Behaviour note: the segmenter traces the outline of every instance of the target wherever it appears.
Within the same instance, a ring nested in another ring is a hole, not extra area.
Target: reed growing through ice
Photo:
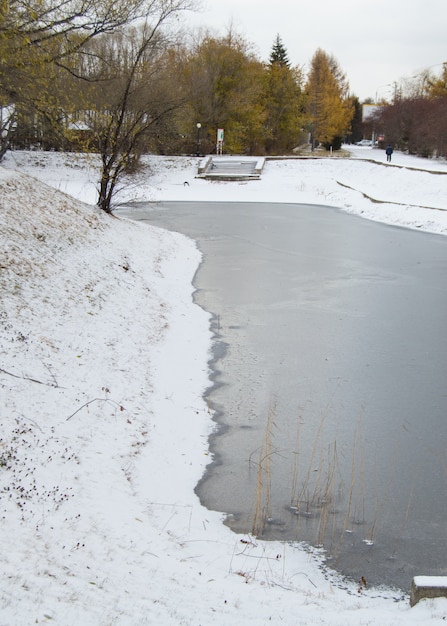
[[[255,510],[252,527],[252,534],[256,536],[261,535],[264,531],[266,524],[271,517],[271,497],[272,475],[272,457],[275,451],[273,445],[273,430],[276,426],[274,420],[276,405],[275,401],[271,401],[269,408],[266,427],[263,441],[259,450],[259,458],[257,468]]]
[[[302,449],[306,440],[302,431],[302,419],[298,420],[294,449],[290,450],[291,462],[290,504],[284,503],[283,510],[287,509],[294,515],[295,523],[291,525],[281,519],[281,514],[272,510],[274,460],[277,455],[284,458],[275,446],[276,414],[276,401],[270,401],[267,421],[261,445],[250,455],[250,465],[256,465],[256,490],[251,528],[252,535],[260,537],[266,533],[266,524],[274,523],[282,527],[282,533],[288,525],[288,539],[293,534],[298,541],[305,539],[314,545],[324,548],[327,553],[336,558],[341,554],[345,540],[364,543],[369,546],[374,545],[380,519],[389,503],[395,468],[396,453],[392,455],[391,464],[381,482],[382,492],[379,497],[377,485],[379,471],[383,476],[383,469],[368,449],[361,416],[354,429],[351,442],[340,443],[336,436],[327,442],[325,426],[330,416],[329,411],[324,411],[313,438],[307,445],[308,454],[304,454]],[[411,506],[411,495],[395,545],[395,552],[409,517]],[[300,468],[300,459],[304,466]]]

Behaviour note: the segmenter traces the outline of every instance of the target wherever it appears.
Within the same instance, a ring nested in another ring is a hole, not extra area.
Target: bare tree
[[[15,107],[10,105],[11,106],[0,106],[0,161],[2,160],[7,150],[10,143],[11,137],[13,134],[15,126]]]
[[[173,58],[169,51],[169,40],[162,27],[180,12],[194,7],[190,0],[156,0],[151,3],[151,12],[139,28],[126,28],[113,38],[105,37],[90,58],[93,99],[94,105],[86,110],[87,122],[97,139],[102,164],[98,201],[98,206],[106,212],[111,213],[112,200],[122,175],[138,162],[142,153],[147,149],[151,139],[169,115],[185,102],[185,97],[173,77],[172,65]]]

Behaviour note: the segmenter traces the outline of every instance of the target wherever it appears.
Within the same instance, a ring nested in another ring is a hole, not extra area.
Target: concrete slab
[[[430,598],[444,597],[447,598],[447,576],[417,576],[413,578],[411,589],[410,605],[413,606],[423,599]]]
[[[265,158],[251,157],[233,157],[229,156],[221,157],[211,157],[204,158],[199,165],[198,172],[198,177],[217,180],[259,180],[265,163]]]

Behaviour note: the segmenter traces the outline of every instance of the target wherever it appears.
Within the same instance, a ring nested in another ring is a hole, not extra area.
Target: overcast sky
[[[352,93],[362,100],[368,97],[390,97],[392,93],[392,83],[403,78],[408,78],[431,66],[433,72],[440,73],[442,62],[447,61],[447,0],[202,0],[202,11],[187,18],[190,24],[206,26],[223,35],[230,24],[247,40],[252,43],[257,54],[263,60],[267,60],[277,33],[281,36],[292,65],[304,65],[306,69],[316,49],[321,48],[336,58],[347,75]]]

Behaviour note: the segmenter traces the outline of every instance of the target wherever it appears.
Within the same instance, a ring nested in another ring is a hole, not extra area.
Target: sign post
[[[217,131],[217,145],[216,154],[221,155],[222,155],[224,136],[224,129],[219,128]]]

